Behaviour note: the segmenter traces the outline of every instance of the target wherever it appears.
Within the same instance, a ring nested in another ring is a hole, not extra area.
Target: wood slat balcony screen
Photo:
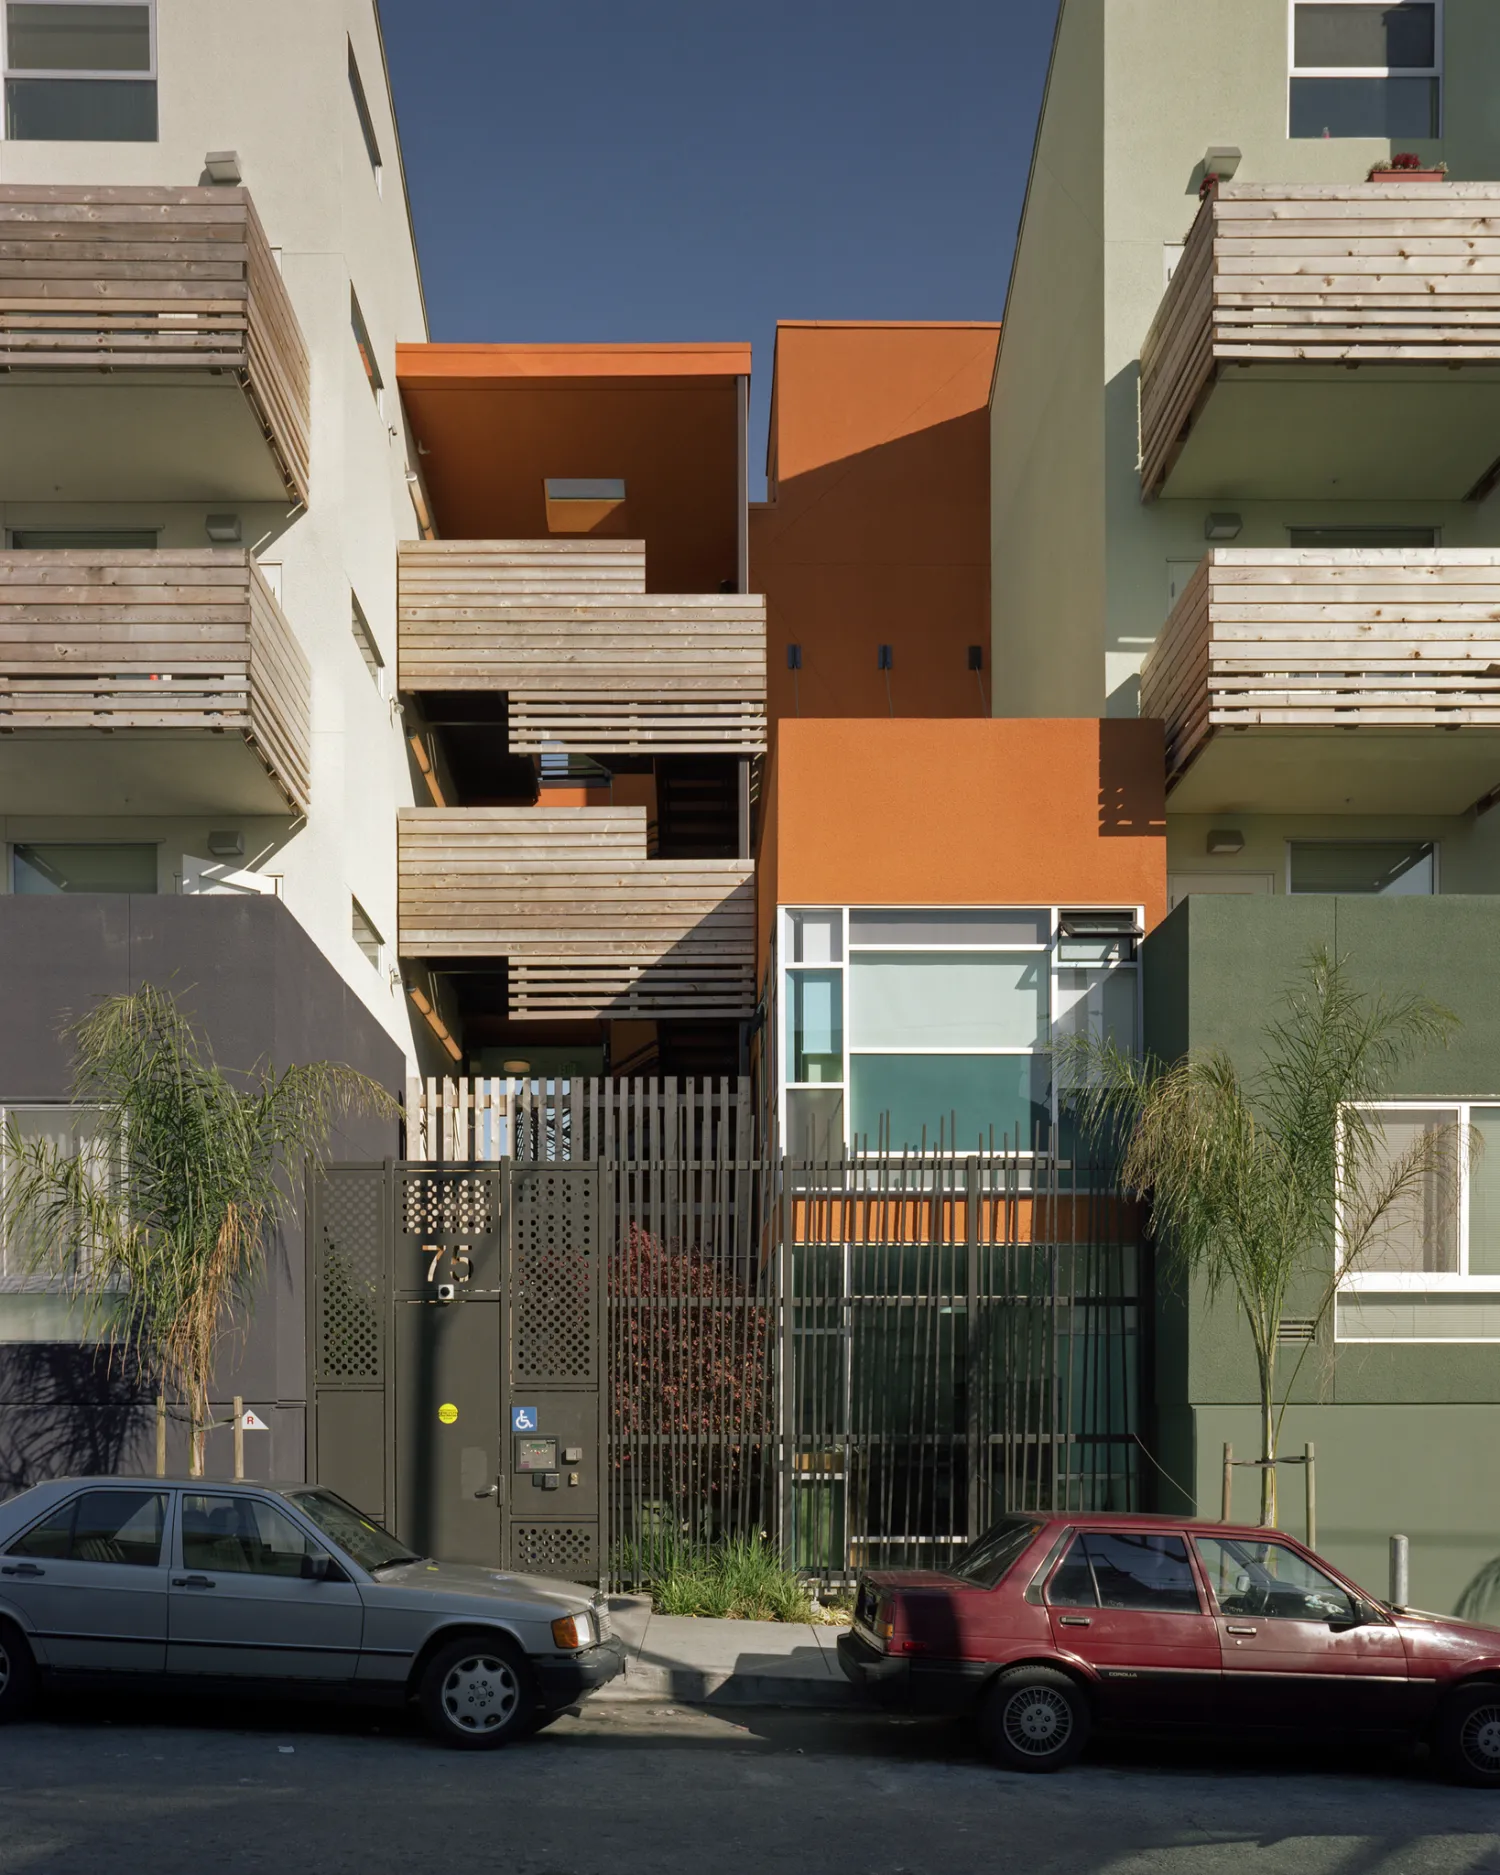
[[[238,380],[266,436],[289,495],[305,503],[309,488],[310,372],[308,352],[289,296],[247,189],[223,187],[89,187],[13,183],[0,185],[0,372],[229,374]]]
[[[622,1158],[657,1164],[685,1159],[701,1164],[746,1161],[757,1152],[754,1102],[749,1077],[574,1077],[566,1078],[433,1076],[408,1079],[405,1117],[406,1157],[416,1160],[491,1163],[509,1157],[524,1161],[570,1162]]]
[[[1141,484],[1145,499],[1160,492],[1218,376],[1235,364],[1500,366],[1500,181],[1449,184],[1237,185],[1222,188],[1201,206],[1140,355]]]
[[[754,1011],[754,866],[743,860],[651,860],[646,857],[646,811],[637,808],[556,810],[495,808],[403,810],[398,823],[400,949],[405,957],[506,958],[512,1017],[744,1017]]]
[[[1421,730],[1500,729],[1500,549],[1214,549],[1194,573],[1142,669],[1141,715],[1165,719],[1169,784],[1179,778],[1216,730],[1253,728]]]
[[[0,732],[237,733],[253,746],[293,812],[306,812],[310,797],[310,666],[265,579],[245,549],[0,551]]]
[[[647,594],[643,542],[569,541],[441,541],[405,544],[399,558],[399,685],[409,692],[469,690],[506,693],[509,702],[510,748],[525,754],[552,748],[591,754],[759,752],[766,748],[766,601],[757,594]]]

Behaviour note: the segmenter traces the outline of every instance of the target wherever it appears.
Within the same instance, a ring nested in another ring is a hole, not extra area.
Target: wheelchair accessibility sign
[[[538,1423],[538,1409],[533,1406],[512,1406],[511,1411],[512,1429],[514,1433],[522,1433],[536,1431]]]

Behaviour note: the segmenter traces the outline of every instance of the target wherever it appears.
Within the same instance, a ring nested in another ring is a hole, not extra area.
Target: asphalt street
[[[600,1703],[528,1743],[493,1754],[456,1754],[434,1746],[405,1722],[282,1707],[223,1715],[94,1705],[52,1709],[37,1720],[0,1731],[0,1871],[8,1875],[443,1875],[482,1870],[519,1875],[729,1875],[813,1870],[818,1875],[1049,1875],[1460,1875],[1500,1875],[1500,1794],[1448,1788],[1423,1763],[1355,1753],[1147,1742],[1096,1745],[1082,1765],[1055,1777],[1008,1776],[982,1763],[961,1726],[854,1714],[746,1711],[716,1715],[667,1705]]]

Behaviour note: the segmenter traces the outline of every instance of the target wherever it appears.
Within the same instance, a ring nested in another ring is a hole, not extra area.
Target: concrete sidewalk
[[[845,1679],[834,1654],[840,1626],[661,1616],[653,1613],[649,1596],[615,1596],[609,1600],[614,1629],[630,1650],[626,1673],[595,1696],[604,1699],[674,1699],[688,1704],[843,1708],[860,1704],[855,1688]]]

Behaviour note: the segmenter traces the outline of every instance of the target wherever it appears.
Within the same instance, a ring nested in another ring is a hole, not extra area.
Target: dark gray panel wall
[[[0,896],[0,963],[7,992],[0,1000],[0,1102],[67,1098],[71,1065],[61,1031],[102,997],[146,984],[171,991],[227,1069],[325,1059],[347,1062],[399,1093],[404,1075],[404,1056],[280,902],[266,897]],[[80,1350],[0,1345],[0,1495],[36,1477],[78,1470],[148,1469],[153,1441],[151,1406],[131,1377]],[[266,1285],[246,1327],[226,1345],[215,1390],[222,1402],[239,1392],[271,1428],[247,1436],[247,1468],[257,1474],[300,1479],[306,1468],[305,1251],[300,1214],[269,1247]],[[398,1152],[397,1122],[361,1116],[342,1126],[331,1155],[345,1161],[390,1158]],[[231,1466],[231,1438],[226,1430],[209,1438],[209,1470],[222,1476]],[[185,1432],[173,1427],[173,1464],[186,1464]]]

